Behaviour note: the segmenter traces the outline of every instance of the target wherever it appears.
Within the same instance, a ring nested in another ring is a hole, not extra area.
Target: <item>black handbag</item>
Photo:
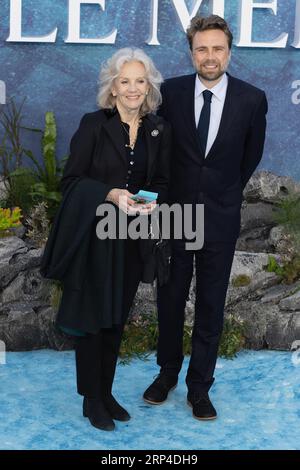
[[[156,273],[159,286],[163,286],[169,281],[170,275],[171,251],[171,245],[169,240],[160,239],[154,244],[153,251],[156,267]]]
[[[140,252],[144,265],[142,280],[145,283],[152,283],[156,278],[159,286],[165,285],[168,281],[170,277],[171,249],[170,241],[162,239],[158,221],[157,222],[158,226],[159,238],[157,239],[154,238],[153,229],[151,223],[149,225],[149,230],[148,239],[139,239]]]

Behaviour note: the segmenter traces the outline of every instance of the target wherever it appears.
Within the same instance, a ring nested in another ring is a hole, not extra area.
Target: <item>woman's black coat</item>
[[[62,179],[61,188],[63,192],[74,177],[85,176],[98,180],[115,188],[126,188],[126,181],[128,166],[122,128],[120,122],[119,113],[111,110],[101,110],[83,116],[79,128],[71,140],[71,153],[66,165]],[[147,151],[147,173],[145,189],[159,193],[158,202],[161,203],[166,200],[169,178],[169,160],[171,148],[171,134],[170,125],[160,117],[153,114],[149,114],[143,118]]]
[[[41,266],[41,274],[48,278],[60,280],[63,284],[63,295],[58,312],[57,321],[58,325],[66,329],[95,333],[102,327],[109,327],[120,322],[122,316],[123,252],[123,240],[99,240],[96,235],[96,224],[95,207],[104,201],[111,188],[125,188],[128,165],[125,152],[124,139],[119,114],[111,111],[102,110],[84,115],[78,129],[71,140],[70,155],[65,167],[61,185],[63,199],[53,224],[45,250]],[[158,192],[158,202],[162,203],[167,197],[169,174],[169,158],[171,146],[170,126],[160,117],[150,114],[144,118],[145,137],[147,149],[147,177],[144,189]]]

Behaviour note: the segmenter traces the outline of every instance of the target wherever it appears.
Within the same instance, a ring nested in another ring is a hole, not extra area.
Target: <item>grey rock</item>
[[[273,226],[269,233],[269,241],[275,246],[273,247],[277,247],[277,246],[284,237],[285,236],[285,232],[283,227],[281,226],[275,226],[274,228]]]
[[[5,343],[7,351],[18,351],[34,349],[38,349],[43,347],[41,340],[39,325],[37,319],[37,315],[32,305],[24,303],[16,303],[9,306],[4,310],[0,316],[0,338]]]
[[[39,268],[35,268],[27,271],[28,272],[20,272],[17,276],[2,292],[0,299],[3,304],[10,302],[25,301],[29,302],[33,300],[43,300],[46,304],[49,299],[49,288],[48,283],[44,281],[39,272]]]
[[[156,302],[156,284],[155,282],[152,286],[151,284],[140,283],[136,296],[136,300],[145,301]]]
[[[185,322],[187,326],[191,326],[194,324],[195,308],[195,300],[193,299],[194,295],[195,294],[191,293],[189,298],[186,302],[185,315]]]
[[[40,309],[38,317],[39,326],[41,337],[41,342],[48,347],[52,349],[59,350],[68,350],[74,348],[74,337],[65,334],[55,325],[56,313],[52,307],[47,306]]]
[[[0,238],[0,265],[2,268],[2,265],[9,264],[12,257],[18,255],[16,254],[24,253],[28,250],[24,241],[15,236],[11,236],[11,237]]]
[[[251,283],[252,289],[255,293],[256,298],[261,298],[267,288],[277,285],[281,282],[281,278],[275,273],[274,272],[270,272],[262,271],[263,272],[256,273],[255,277],[253,278]]]
[[[244,322],[246,335],[246,347],[253,349],[258,349],[267,348],[281,350],[290,350],[292,344],[295,340],[300,338],[299,334],[300,332],[299,324],[300,320],[300,312],[293,312],[288,315],[280,311],[278,305],[272,304],[262,304],[255,301],[246,301],[240,303],[225,313],[233,315],[236,318]]]
[[[235,254],[232,267],[230,279],[231,280],[235,277],[239,276],[244,274],[248,276],[252,279],[258,272],[262,272],[268,264],[269,258],[269,253],[252,253],[240,251],[236,251]],[[275,259],[280,263],[280,256],[274,255]]]
[[[244,204],[241,213],[241,234],[247,230],[251,230],[255,228],[270,227],[275,226],[274,215],[274,207],[272,204],[261,202],[255,203],[248,203]]]
[[[282,314],[281,312],[278,316],[274,316],[270,317],[266,332],[265,339],[269,349],[280,350],[290,350],[293,342],[300,339],[300,311],[294,312],[288,315],[286,313]]]
[[[40,306],[39,301],[30,303],[24,302],[17,302],[8,304],[0,309],[0,338],[5,344],[7,351],[25,351],[43,348],[66,349],[71,349],[73,346],[73,340],[59,331],[54,324],[56,314],[49,306],[45,308]]]
[[[263,270],[263,266],[267,263],[269,255],[264,253],[248,253],[236,251],[235,254],[229,285],[226,298],[226,308],[248,299],[254,299],[258,300],[264,295],[264,291],[270,287],[279,284],[282,279],[274,273],[270,273]],[[185,315],[185,323],[190,326],[193,325],[194,317],[194,309],[196,294],[196,280],[194,275],[192,281],[188,298],[186,302]],[[233,287],[232,282],[235,277],[242,274],[246,274],[250,279],[250,284],[243,287]],[[277,260],[280,260],[279,255]]]
[[[275,224],[273,212],[275,207],[271,204],[262,202],[252,203],[244,202],[242,206],[241,217],[241,229],[239,238],[237,242],[237,250],[252,252],[273,252],[274,250],[269,241],[269,237],[270,231]]]
[[[11,280],[15,278],[20,271],[28,269],[32,267],[39,266],[41,250],[28,250],[26,243],[22,240],[14,236],[10,237],[0,238],[0,289],[8,285]]]
[[[252,299],[259,300],[264,294],[265,290],[271,287],[278,285],[281,280],[275,273],[264,272],[260,272],[255,275],[251,280],[250,284],[246,286],[240,287],[234,287],[231,282],[228,289],[226,299],[226,305],[227,307],[238,303],[247,299]]]
[[[300,185],[293,180],[291,177],[279,176],[267,171],[257,171],[252,177],[248,183],[244,191],[244,197],[247,202],[256,202],[260,201],[269,202],[278,202],[285,198],[291,194],[300,192]]]
[[[292,242],[285,230],[282,226],[275,226],[270,230],[268,242],[267,242],[269,246],[271,251],[279,253],[283,255],[290,255],[290,254],[292,250]]]
[[[134,300],[131,310],[130,314],[130,318],[132,319],[136,318],[142,314],[145,315],[149,315],[156,313],[157,309],[156,302],[156,287],[155,285],[140,283],[139,287]]]
[[[299,289],[296,293],[290,296],[283,299],[279,302],[279,306],[281,310],[285,310],[292,311],[300,310],[300,291]]]
[[[252,349],[260,349],[268,346],[265,340],[267,328],[268,318],[273,315],[279,314],[279,310],[277,306],[263,306],[255,301],[241,301],[232,308],[226,310],[226,315],[230,314],[235,318],[243,322],[245,326],[246,346]]]
[[[300,289],[300,282],[297,282],[291,285],[277,285],[270,288],[264,292],[264,296],[261,298],[261,302],[264,303],[276,303],[280,302],[284,298],[294,294],[294,293]]]
[[[257,228],[245,230],[243,233],[241,233],[237,241],[236,249],[240,251],[252,252],[257,253],[265,252],[272,253],[276,251],[269,238],[270,228],[268,227],[257,227]]]
[[[25,235],[26,229],[21,223],[18,227],[14,227],[10,229],[11,231],[16,237],[21,238]]]

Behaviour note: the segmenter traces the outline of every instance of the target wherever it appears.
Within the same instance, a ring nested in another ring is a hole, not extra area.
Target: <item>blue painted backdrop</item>
[[[106,9],[103,13],[97,5],[82,6],[81,37],[95,37],[109,33],[115,28],[119,29],[115,45],[77,45],[63,43],[67,35],[68,15],[68,0],[23,0],[23,35],[44,35],[59,27],[56,44],[39,44],[9,43],[5,41],[9,34],[9,0],[0,0],[0,80],[5,80],[7,87],[7,96],[14,96],[18,102],[26,97],[24,124],[42,128],[45,111],[54,111],[57,119],[58,131],[58,158],[67,153],[70,138],[77,127],[83,113],[96,109],[96,101],[98,73],[102,62],[120,47],[135,46],[143,48],[153,59],[165,78],[193,72],[184,32],[171,0],[159,0],[159,35],[160,46],[150,46],[145,43],[149,36],[151,2],[147,0],[106,0]],[[242,48],[234,46],[230,68],[232,74],[266,90],[269,99],[268,132],[264,156],[261,167],[283,175],[290,175],[300,180],[299,136],[300,132],[299,112],[300,106],[292,103],[292,83],[300,78],[300,50],[290,46],[293,39],[295,16],[295,0],[278,0],[278,13],[276,17],[267,10],[255,10],[254,15],[253,40],[270,41],[283,32],[290,32],[288,46],[284,49],[274,49]],[[227,0],[225,14],[236,38],[238,33],[239,0]],[[29,143],[38,155],[39,149],[35,135]],[[199,13],[208,13],[208,1],[204,1]],[[194,0],[186,0],[186,4],[191,10]]]

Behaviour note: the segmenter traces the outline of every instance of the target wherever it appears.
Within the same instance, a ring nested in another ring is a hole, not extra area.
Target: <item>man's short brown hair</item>
[[[191,51],[193,47],[193,39],[196,33],[208,30],[218,29],[223,31],[227,37],[228,41],[229,49],[231,49],[233,40],[233,36],[229,28],[227,23],[224,19],[217,15],[211,15],[208,17],[195,16],[191,21],[191,23],[187,31],[187,38],[189,42],[190,47]]]

